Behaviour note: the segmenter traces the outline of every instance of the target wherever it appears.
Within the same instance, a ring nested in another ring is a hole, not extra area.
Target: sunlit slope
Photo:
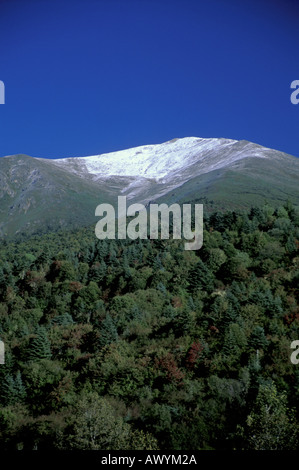
[[[283,158],[273,158],[270,162],[268,159],[250,158],[239,161],[230,166],[223,168],[192,178],[187,182],[161,197],[157,198],[156,202],[165,202],[169,203],[178,202],[183,203],[183,202],[206,199],[214,203],[208,205],[209,210],[214,209],[226,210],[227,209],[243,209],[256,205],[260,205],[267,201],[276,207],[282,204],[288,199],[295,205],[299,206],[299,159],[284,154]]]

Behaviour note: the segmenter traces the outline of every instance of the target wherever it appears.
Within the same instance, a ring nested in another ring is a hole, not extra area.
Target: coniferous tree
[[[188,278],[190,292],[194,292],[197,289],[203,289],[208,291],[208,292],[212,291],[214,283],[213,276],[208,268],[200,258],[196,265],[190,270]]]
[[[4,406],[11,405],[23,402],[26,395],[26,390],[24,385],[22,379],[20,371],[17,371],[16,375],[8,374],[1,383],[0,394],[0,398]]]
[[[35,337],[31,341],[29,347],[29,360],[35,361],[42,359],[47,359],[51,358],[51,351],[50,342],[48,338],[47,330],[42,326],[37,326]]]
[[[100,329],[100,336],[99,341],[100,347],[103,347],[114,342],[118,340],[118,336],[117,329],[113,320],[110,314],[107,314],[104,320],[102,321]]]

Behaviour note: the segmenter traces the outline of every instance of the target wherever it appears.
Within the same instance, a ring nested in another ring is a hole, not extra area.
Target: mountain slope
[[[205,139],[190,137],[170,141],[156,145],[143,146],[102,155],[51,160],[19,155],[0,158],[0,237],[5,237],[23,233],[27,234],[52,230],[65,227],[74,227],[96,223],[95,210],[96,206],[103,202],[115,204],[119,195],[127,195],[129,202],[147,203],[152,202],[180,202],[204,199],[213,200],[213,208],[228,209],[244,208],[263,203],[266,199],[274,205],[281,205],[288,197],[295,205],[299,205],[299,159],[281,152],[263,147],[252,142],[227,139]]]
[[[294,205],[299,206],[299,159],[279,152],[278,154],[274,153],[271,159],[267,158],[250,157],[245,159],[239,160],[228,166],[220,168],[196,177],[190,179],[182,185],[176,188],[172,191],[157,199],[156,202],[165,202],[169,204],[175,202],[181,203],[198,199],[207,199],[214,202],[213,209],[223,210],[232,209],[245,209],[257,205],[263,204],[266,200],[275,206],[282,205],[288,198],[292,201]]]
[[[21,233],[34,233],[47,231],[65,227],[75,227],[93,223],[95,214],[90,211],[96,204],[101,202],[98,183],[85,181],[63,169],[54,168],[47,160],[41,161],[25,155],[17,155],[0,159],[0,236],[4,237]],[[111,196],[107,190],[103,197],[103,201],[112,201]]]

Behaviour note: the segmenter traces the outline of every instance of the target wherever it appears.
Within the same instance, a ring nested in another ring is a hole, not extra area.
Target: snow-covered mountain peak
[[[176,139],[160,144],[140,146],[119,151],[84,157],[68,158],[52,160],[54,164],[62,167],[78,174],[87,173],[94,177],[106,177],[114,175],[131,177],[142,177],[160,180],[172,173],[183,170],[196,162],[206,160],[206,165],[208,168],[210,162],[206,159],[212,151],[214,153],[220,145],[223,149],[236,143],[238,141],[229,139],[208,138],[186,137],[187,138]]]

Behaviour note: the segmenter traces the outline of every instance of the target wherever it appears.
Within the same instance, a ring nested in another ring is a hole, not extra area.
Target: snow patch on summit
[[[188,168],[191,165],[199,161],[203,161],[210,155],[211,151],[215,152],[219,146],[223,149],[227,146],[231,146],[238,141],[227,139],[220,139],[212,138],[208,139],[193,137],[186,137],[188,138],[176,139],[161,144],[141,146],[124,150],[98,155],[83,157],[70,158],[51,160],[55,164],[78,174],[83,173],[87,173],[94,176],[129,176],[150,178],[161,180],[171,173]],[[206,161],[206,165],[205,172],[210,171],[209,164],[213,162]]]

